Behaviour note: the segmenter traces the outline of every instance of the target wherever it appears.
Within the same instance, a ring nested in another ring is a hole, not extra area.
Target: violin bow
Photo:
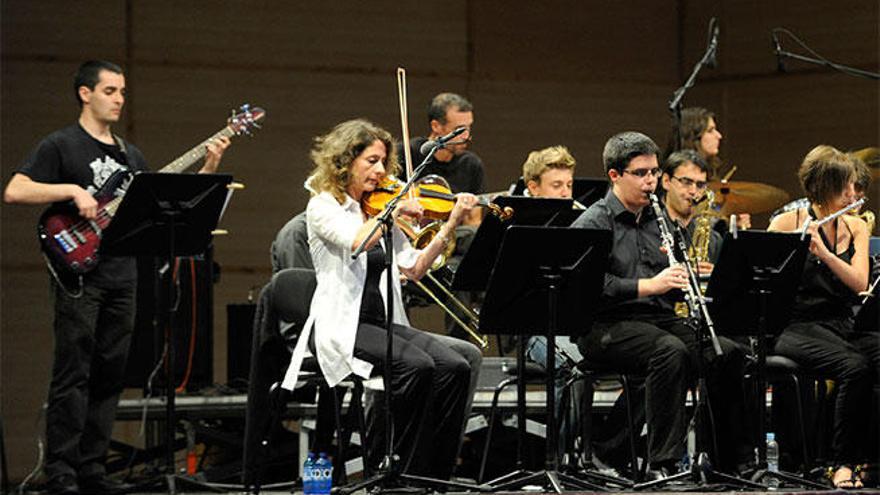
[[[413,179],[413,168],[410,144],[408,121],[407,89],[406,86],[406,72],[404,68],[398,66],[397,71],[397,80],[398,96],[400,112],[403,148],[405,167],[408,179]],[[414,197],[414,192],[411,188],[407,195],[410,199]]]

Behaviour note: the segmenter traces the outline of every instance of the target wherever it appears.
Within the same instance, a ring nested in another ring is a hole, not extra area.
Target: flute
[[[849,211],[859,207],[864,204],[866,198],[862,198],[857,201],[848,205],[832,214],[822,219],[815,222],[818,228],[826,223],[835,219],[840,216],[845,214]],[[804,239],[812,220],[808,215],[801,228],[801,239]]]

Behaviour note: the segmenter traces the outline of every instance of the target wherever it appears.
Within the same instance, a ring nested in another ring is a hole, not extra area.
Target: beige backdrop
[[[0,159],[3,185],[39,138],[77,118],[71,77],[78,64],[86,58],[106,58],[125,66],[129,95],[124,120],[116,129],[140,147],[156,169],[221,128],[230,108],[246,101],[267,108],[266,126],[253,138],[237,139],[221,167],[248,187],[236,195],[222,225],[232,234],[216,240],[215,258],[223,268],[222,282],[215,287],[215,379],[226,376],[226,303],[243,302],[249,289],[267,281],[269,244],[278,228],[307,204],[301,184],[309,168],[307,153],[311,138],[342,120],[363,115],[399,134],[394,70],[399,65],[408,69],[411,128],[420,135],[426,127],[424,113],[429,97],[443,89],[463,93],[475,103],[474,149],[484,158],[490,190],[504,189],[515,178],[528,150],[565,143],[579,160],[579,175],[601,175],[601,146],[611,134],[628,129],[645,131],[663,145],[667,139],[667,102],[704,50],[708,18],[720,17],[719,69],[704,71],[684,102],[716,110],[725,160],[740,167],[735,179],[768,182],[798,195],[793,173],[805,151],[822,142],[847,150],[878,144],[878,83],[793,61],[787,74],[777,73],[769,37],[770,27],[787,26],[828,59],[868,70],[878,71],[878,2],[871,0],[814,1],[696,0],[658,1],[573,0],[518,3],[496,0],[288,2],[252,1],[47,1],[4,0],[0,9],[2,62]],[[52,344],[45,272],[33,234],[40,208],[2,205],[1,319],[2,416],[12,479],[21,480],[36,462],[37,414],[47,386]],[[803,53],[788,39],[784,48]]]

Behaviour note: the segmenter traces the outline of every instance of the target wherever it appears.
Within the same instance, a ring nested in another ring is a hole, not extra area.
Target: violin
[[[420,204],[424,210],[424,217],[429,219],[442,221],[448,219],[454,206],[456,198],[448,184],[442,177],[435,175],[428,175],[414,183],[409,192]],[[378,215],[393,198],[399,194],[403,186],[402,182],[390,177],[385,177],[373,191],[366,194],[362,200],[362,208],[367,215],[372,216]],[[496,215],[502,220],[507,220],[512,214],[512,210],[509,206],[503,209],[497,205],[489,202],[488,197],[478,196],[477,206],[488,208],[492,214]]]

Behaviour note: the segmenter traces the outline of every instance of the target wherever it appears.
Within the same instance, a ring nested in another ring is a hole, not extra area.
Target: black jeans
[[[686,409],[687,390],[696,380],[696,364],[697,341],[694,331],[680,319],[672,317],[645,316],[640,319],[611,322],[597,322],[590,332],[580,338],[579,347],[586,360],[608,366],[620,372],[645,376],[645,404],[648,429],[648,457],[655,466],[681,460],[686,451],[686,436],[688,419]],[[752,457],[747,428],[741,427],[745,416],[745,400],[743,383],[745,358],[742,348],[727,338],[719,337],[723,355],[717,358],[708,342],[702,347],[705,358],[709,404],[715,421],[719,449],[714,458],[722,468],[730,469]],[[711,443],[704,440],[703,448],[711,448]]]
[[[865,434],[869,421],[873,374],[869,359],[866,353],[847,339],[853,337],[865,338],[852,332],[848,322],[840,320],[821,322],[798,322],[787,327],[779,337],[775,346],[776,353],[790,358],[806,369],[815,371],[837,382],[837,395],[834,407],[834,424],[832,438],[832,460],[836,463],[853,463],[863,461],[867,447],[866,442],[872,440]],[[876,360],[877,348],[873,347],[873,353]]]
[[[401,457],[404,472],[447,480],[451,475],[457,454],[468,397],[471,369],[466,359],[429,333],[400,325],[394,325],[391,404],[393,415],[394,439],[394,452]],[[384,368],[386,361],[386,329],[375,325],[362,323],[358,327],[353,356],[371,363],[379,370]],[[370,453],[374,460],[385,453],[374,450]]]
[[[121,288],[108,289],[86,285],[80,298],[72,298],[52,280],[51,284],[54,298],[54,358],[46,418],[46,432],[47,448],[45,472],[49,479],[65,474],[83,477],[105,474],[104,462],[110,441],[117,403],[124,384],[124,374],[134,322],[135,302],[135,282]]]

